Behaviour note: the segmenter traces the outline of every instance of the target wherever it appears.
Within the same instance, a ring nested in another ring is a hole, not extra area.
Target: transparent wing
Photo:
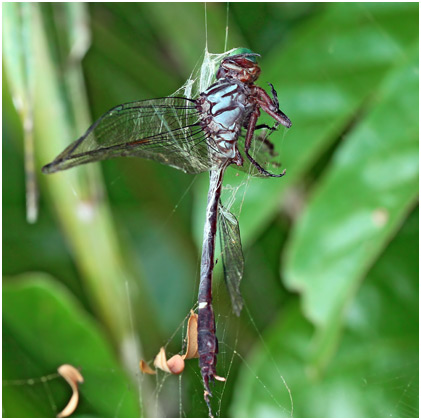
[[[209,170],[211,165],[209,160],[205,134],[199,124],[199,115],[195,107],[194,101],[183,97],[169,97],[128,103],[117,106],[106,113],[90,127],[84,135],[69,146],[49,164],[43,167],[43,173],[51,173],[87,163],[123,156],[140,157],[154,160],[190,173],[196,173]]]
[[[239,317],[243,304],[243,300],[240,291],[240,283],[243,275],[244,267],[244,259],[242,250],[240,234],[238,222],[235,216],[220,204],[219,207],[219,234],[221,243],[223,270],[224,268],[224,277],[230,297],[234,313]]]

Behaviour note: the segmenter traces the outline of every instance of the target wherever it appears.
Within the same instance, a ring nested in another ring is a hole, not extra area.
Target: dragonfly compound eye
[[[257,64],[257,60],[256,57],[260,57],[260,55],[247,48],[236,48],[230,55],[230,57],[238,56],[242,56],[247,58],[248,60],[253,62],[253,63]]]

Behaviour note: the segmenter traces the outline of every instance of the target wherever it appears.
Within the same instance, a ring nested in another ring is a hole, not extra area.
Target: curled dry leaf
[[[198,358],[198,348],[197,335],[198,316],[192,311],[188,322],[187,331],[187,346],[186,353],[181,356],[177,354],[172,357],[167,361],[166,355],[164,346],[161,348],[153,363],[155,367],[168,373],[175,374],[177,375],[183,372],[185,365],[184,360],[187,359]],[[156,374],[156,371],[149,367],[149,365],[144,360],[140,360],[140,369],[142,373],[151,374],[151,375]]]
[[[69,364],[63,364],[58,369],[58,373],[68,382],[72,389],[73,393],[67,405],[56,417],[62,418],[70,416],[74,412],[77,407],[79,399],[78,383],[83,383],[84,379],[80,373],[76,368]]]
[[[168,373],[179,375],[184,369],[185,364],[184,361],[184,356],[176,355],[172,356],[167,362],[166,354],[163,346],[158,354],[155,358],[153,363],[155,367]],[[140,360],[140,368],[141,372],[146,374],[155,375],[157,372],[150,367],[144,360]]]
[[[142,359],[139,364],[139,365],[141,372],[146,374],[155,375],[156,373],[156,371],[151,368],[150,367],[146,362]]]
[[[184,369],[184,358],[177,354],[167,361],[167,357],[165,353],[165,348],[161,346],[161,349],[155,358],[154,363],[153,361],[154,366],[168,373],[172,373],[174,375],[179,375]]]
[[[168,373],[179,375],[183,371],[185,366],[183,357],[179,355],[175,355],[167,361],[164,347],[161,347],[159,354],[155,358],[154,362],[154,366]]]
[[[188,322],[187,331],[187,345],[186,354],[182,356],[184,359],[199,358],[198,349],[198,315],[192,311]]]
[[[167,364],[165,349],[164,347],[161,347],[160,351],[155,358],[153,363],[155,367],[164,371],[168,373],[172,373],[171,372]]]

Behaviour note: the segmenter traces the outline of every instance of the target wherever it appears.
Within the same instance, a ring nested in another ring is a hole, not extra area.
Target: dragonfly
[[[212,418],[210,401],[211,393],[210,385],[215,380],[225,381],[216,371],[218,343],[216,335],[215,317],[212,305],[212,280],[214,267],[216,234],[219,225],[224,273],[234,313],[239,317],[243,304],[239,287],[243,275],[244,265],[238,221],[232,213],[221,205],[221,196],[223,177],[228,166],[235,165],[240,169],[251,168],[255,175],[266,177],[283,177],[285,170],[278,174],[270,173],[259,160],[273,154],[274,147],[268,136],[280,126],[291,127],[291,121],[279,108],[279,102],[275,88],[270,83],[272,97],[262,88],[254,84],[261,72],[256,58],[261,56],[246,48],[237,48],[222,60],[215,77],[216,81],[195,98],[176,96],[131,102],[116,106],[103,115],[77,140],[71,144],[50,163],[43,167],[42,171],[47,174],[72,168],[79,165],[124,156],[150,159],[192,174],[210,171],[210,179],[204,228],[198,299],[198,343],[199,365],[204,386],[204,398]],[[276,121],[272,127],[265,124],[256,124],[262,110]],[[260,143],[262,152],[252,156],[251,147],[253,143]],[[257,135],[260,130],[269,134]]]

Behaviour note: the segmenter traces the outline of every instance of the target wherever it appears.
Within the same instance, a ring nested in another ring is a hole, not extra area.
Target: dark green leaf
[[[314,356],[316,364],[323,365],[335,345],[343,312],[353,297],[364,275],[387,244],[415,203],[418,193],[418,99],[413,93],[418,89],[417,53],[413,53],[404,64],[390,74],[383,83],[370,108],[340,146],[311,200],[295,226],[289,242],[284,267],[286,281],[289,287],[302,293],[305,314],[320,330],[319,345]]]
[[[247,365],[243,367],[239,378],[231,413],[235,417],[314,417],[332,418],[351,417],[418,417],[418,211],[416,211],[370,272],[359,293],[347,312],[343,334],[337,351],[324,372],[320,374],[312,368],[311,356],[314,345],[314,328],[305,319],[296,303],[292,304],[282,312],[282,317],[263,335],[263,344],[257,346]],[[293,401],[293,413],[290,397]]]

